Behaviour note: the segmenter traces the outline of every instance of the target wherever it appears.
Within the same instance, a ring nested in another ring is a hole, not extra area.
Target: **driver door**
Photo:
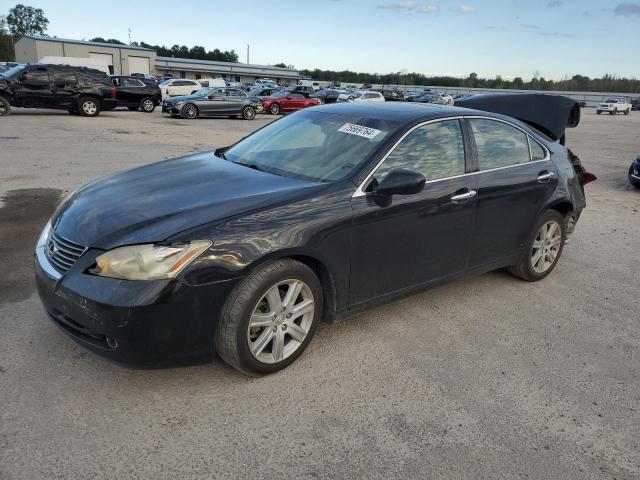
[[[352,231],[350,306],[355,307],[460,273],[467,268],[475,220],[477,187],[475,175],[465,175],[467,170],[464,139],[460,120],[454,119],[428,123],[413,130],[396,145],[366,183],[364,195],[353,194],[352,202],[354,227]],[[421,193],[407,195],[395,195],[385,200],[376,197],[375,188],[393,169],[407,169],[422,173],[427,181]]]
[[[15,96],[19,105],[34,107],[46,108],[55,107],[54,100],[54,95],[49,77],[49,73],[47,69],[43,67],[34,67],[25,72],[19,79],[15,89]]]

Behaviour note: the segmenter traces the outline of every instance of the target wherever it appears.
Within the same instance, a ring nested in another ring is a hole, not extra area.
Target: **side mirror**
[[[420,173],[415,171],[403,169],[394,169],[388,173],[375,190],[375,194],[379,196],[406,195],[417,194],[423,190],[426,180],[424,176]]]

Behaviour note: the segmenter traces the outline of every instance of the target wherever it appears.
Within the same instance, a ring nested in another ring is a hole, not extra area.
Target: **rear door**
[[[51,72],[53,79],[53,93],[55,98],[55,102],[58,108],[69,108],[75,101],[75,94],[78,89],[78,80],[75,73],[73,71],[55,70]]]
[[[245,102],[247,98],[246,94],[238,89],[228,88],[227,91],[228,94],[227,99],[228,105],[227,103],[228,113],[231,114],[241,114]]]
[[[504,121],[488,118],[467,118],[477,158],[478,202],[476,225],[470,258],[470,268],[504,262],[520,255],[540,213],[557,187],[558,182],[557,169],[546,148],[521,129]]]

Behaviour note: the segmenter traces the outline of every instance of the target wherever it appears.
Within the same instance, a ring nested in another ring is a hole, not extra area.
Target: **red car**
[[[309,107],[319,105],[320,101],[315,98],[306,98],[301,94],[284,91],[280,91],[270,96],[263,98],[262,101],[264,111],[275,115],[284,112],[291,112],[303,109]]]

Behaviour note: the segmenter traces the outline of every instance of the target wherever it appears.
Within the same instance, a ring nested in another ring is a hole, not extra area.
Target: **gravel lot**
[[[31,253],[38,233],[62,195],[88,181],[118,170],[186,153],[230,144],[273,118],[261,115],[254,121],[217,119],[189,121],[126,111],[108,112],[92,120],[57,112],[22,110],[0,120],[0,298],[0,479],[109,478],[517,478],[640,479],[640,274],[636,266],[640,233],[640,194],[626,182],[627,167],[640,150],[640,112],[627,116],[596,116],[592,109],[583,111],[583,124],[568,133],[568,143],[600,180],[588,186],[588,206],[556,270],[546,280],[530,285],[499,271],[458,281],[367,312],[336,325],[323,325],[306,353],[287,370],[262,379],[248,379],[221,363],[152,371],[131,370],[99,358],[75,344],[46,319],[34,290]]]

